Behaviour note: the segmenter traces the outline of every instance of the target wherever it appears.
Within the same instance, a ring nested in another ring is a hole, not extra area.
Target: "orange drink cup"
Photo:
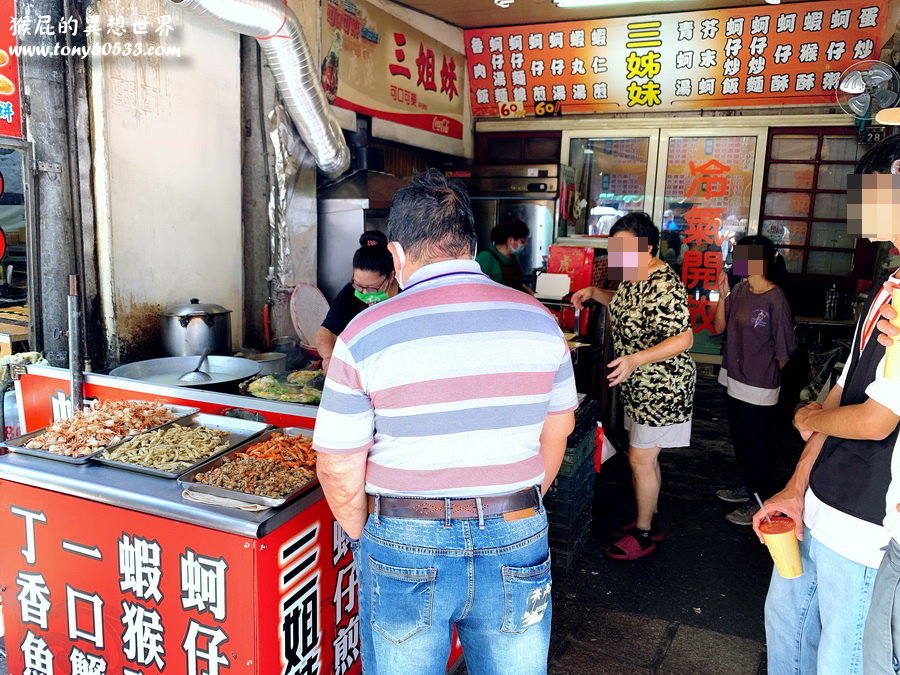
[[[759,527],[779,575],[784,578],[789,579],[801,576],[803,572],[798,543],[794,530],[795,526],[793,519],[785,516],[772,516],[770,522],[764,520]]]
[[[900,380],[900,335],[894,338],[892,345],[886,348],[885,368],[884,377],[891,380]],[[890,322],[900,329],[900,289],[893,289],[891,304],[898,315]]]

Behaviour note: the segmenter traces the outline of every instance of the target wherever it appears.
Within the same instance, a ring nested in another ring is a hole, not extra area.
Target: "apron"
[[[524,279],[521,267],[514,259],[512,263],[506,263],[499,253],[492,248],[487,250],[497,261],[500,265],[502,274],[501,283],[506,286],[520,290],[524,282]]]

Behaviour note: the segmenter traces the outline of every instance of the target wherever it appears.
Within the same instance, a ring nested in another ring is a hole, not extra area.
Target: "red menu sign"
[[[508,101],[523,102],[530,113],[542,102],[562,102],[566,113],[612,112],[832,103],[842,71],[855,62],[878,59],[887,29],[887,0],[843,0],[834,2],[794,3],[777,7],[759,6],[661,15],[470,30],[465,33],[473,115],[497,116],[498,104]]]

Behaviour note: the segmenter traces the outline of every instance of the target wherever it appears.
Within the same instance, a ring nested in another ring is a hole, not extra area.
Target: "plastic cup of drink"
[[[770,520],[761,522],[759,527],[760,531],[772,557],[776,570],[781,577],[788,579],[796,578],[803,574],[803,569],[800,554],[798,541],[795,534],[795,524],[792,518],[784,516],[772,516]]]

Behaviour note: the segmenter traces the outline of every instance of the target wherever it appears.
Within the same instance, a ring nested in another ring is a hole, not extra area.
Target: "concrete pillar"
[[[30,282],[35,284],[39,294],[31,308],[33,323],[39,327],[34,348],[42,352],[53,365],[68,366],[67,315],[68,274],[79,272],[74,250],[73,209],[70,174],[69,125],[65,58],[49,56],[36,58],[23,58],[20,63],[22,76],[27,140],[32,143],[35,169],[35,223],[40,255],[32,269],[37,278]],[[63,0],[17,0],[17,12],[20,17],[36,17],[48,15],[56,20],[63,15]],[[23,35],[18,39],[21,45],[45,45],[52,49],[59,37],[44,35]]]

